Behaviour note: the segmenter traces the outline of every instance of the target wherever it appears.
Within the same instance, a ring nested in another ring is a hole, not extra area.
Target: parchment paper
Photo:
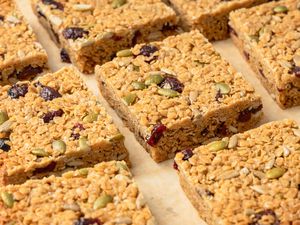
[[[86,81],[88,86],[95,94],[99,96],[100,100],[106,108],[108,112],[113,118],[116,125],[125,136],[125,144],[130,153],[130,159],[132,163],[132,170],[134,177],[137,182],[140,189],[144,195],[150,208],[157,220],[158,224],[163,225],[203,225],[205,224],[199,217],[196,211],[186,197],[181,189],[176,172],[172,167],[173,160],[158,164],[155,163],[141,146],[135,139],[133,135],[124,125],[121,120],[100,95],[97,86],[94,75],[81,75]],[[238,71],[243,73],[247,80],[255,87],[257,92],[262,96],[263,100],[265,117],[261,123],[286,118],[291,118],[300,122],[300,107],[284,110],[280,109],[260,83],[253,72],[248,65],[230,39],[214,43],[214,45],[221,55],[231,63]],[[59,55],[59,50],[51,40],[47,32],[38,22],[32,11],[29,0],[17,0],[19,7],[31,25],[37,35],[40,42],[47,51],[49,58],[49,64],[52,71],[56,71],[65,65],[70,65],[61,63]]]

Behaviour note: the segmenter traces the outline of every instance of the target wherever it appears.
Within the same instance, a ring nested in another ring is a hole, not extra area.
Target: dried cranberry
[[[69,55],[65,49],[63,47],[60,52],[61,61],[67,63],[71,63],[71,61]]]
[[[150,45],[145,45],[141,47],[140,51],[140,55],[146,56],[147,57],[151,56],[154,52],[158,51],[158,48],[156,46]]]
[[[80,218],[76,221],[75,221],[74,225],[102,225],[101,221],[98,219],[88,218],[84,218],[82,217]]]
[[[1,139],[0,137],[0,149],[7,152],[11,149],[10,145],[9,145],[5,142],[9,140],[10,139]]]
[[[52,111],[45,113],[42,117],[42,118],[44,122],[44,123],[48,123],[54,119],[54,117],[61,117],[64,113],[65,112],[61,109],[60,109],[56,111]]]
[[[4,16],[0,15],[0,21],[3,21],[4,20]]]
[[[179,170],[178,167],[177,163],[174,161],[173,165],[173,169],[178,170]]]
[[[182,159],[185,161],[192,157],[193,155],[193,151],[191,149],[187,149],[182,151],[183,157]]]
[[[54,9],[56,9],[63,10],[64,8],[63,4],[59,2],[52,0],[42,0],[42,3],[46,5],[52,5]]]
[[[8,91],[8,95],[13,99],[18,99],[20,97],[24,97],[28,91],[28,84],[14,84]]]
[[[53,161],[45,167],[40,168],[36,168],[33,173],[33,175],[36,175],[41,173],[50,172],[54,170],[56,166],[56,162]]]
[[[180,93],[182,93],[184,86],[177,78],[169,76],[166,76],[164,79],[164,80],[160,85],[161,88],[171,89]]]
[[[72,130],[71,137],[75,139],[76,140],[78,140],[80,138],[80,134],[79,133],[75,133],[75,130],[78,129],[79,129],[79,131],[85,130],[85,129],[82,124],[78,123],[77,123],[73,126]]]
[[[296,77],[300,78],[300,67],[299,66],[295,66],[292,70],[292,73],[294,73]]]
[[[38,74],[43,72],[43,68],[38,66],[37,67],[33,67],[30,65],[26,67],[23,70],[16,74],[16,75],[19,80],[23,80],[29,78],[27,77],[32,77]]]
[[[49,101],[50,101],[56,98],[62,97],[62,95],[57,91],[53,88],[48,86],[43,86],[40,93],[40,98],[41,96],[44,100]]]
[[[241,112],[240,112],[237,120],[240,122],[248,122],[251,118],[251,112],[247,109],[245,110]]]
[[[249,225],[260,225],[259,220],[261,220],[263,216],[265,216],[270,215],[274,217],[274,222],[271,224],[269,225],[279,225],[280,223],[280,221],[273,210],[269,209],[268,209],[261,211],[255,214],[253,220]]]
[[[161,124],[156,124],[158,125],[155,125],[152,131],[151,136],[147,139],[147,143],[151,146],[155,146],[161,138],[163,136],[163,132],[167,129],[165,125]]]
[[[90,33],[82,28],[78,27],[67,27],[69,28],[65,28],[62,33],[65,39],[71,39],[75,40],[79,38],[82,38],[85,34],[87,35]]]

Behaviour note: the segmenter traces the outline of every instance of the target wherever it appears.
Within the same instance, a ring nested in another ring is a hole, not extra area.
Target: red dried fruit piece
[[[253,219],[251,223],[248,224],[251,225],[262,225],[258,222],[262,219],[263,216],[272,215],[270,216],[274,217],[274,222],[271,224],[269,225],[280,225],[280,221],[276,215],[276,214],[273,210],[269,209],[268,209],[261,211],[255,214]]]
[[[88,218],[84,218],[82,217],[80,218],[76,221],[75,221],[74,225],[102,225],[101,221],[98,219]]]
[[[159,86],[162,88],[169,89],[171,89],[180,93],[182,93],[184,86],[177,78],[170,76],[166,76],[163,81]]]
[[[16,74],[16,76],[19,80],[23,80],[29,78],[27,77],[32,77],[38,74],[43,72],[43,68],[38,66],[39,67],[33,67],[30,65],[26,67],[23,70]]]
[[[40,98],[41,96],[44,100],[49,101],[50,101],[56,98],[62,97],[62,95],[57,91],[53,88],[48,86],[42,86],[42,88],[40,94]]]
[[[52,5],[54,10],[55,9],[63,10],[64,8],[63,4],[59,2],[52,0],[42,0],[42,3],[46,5]]]
[[[161,138],[163,135],[163,134],[166,130],[167,129],[165,125],[161,124],[156,124],[158,125],[155,125],[151,133],[151,135],[147,140],[147,144],[149,144],[151,146],[155,146]]]
[[[182,159],[185,161],[192,157],[193,155],[193,151],[191,149],[187,149],[182,151],[183,157]]]
[[[81,38],[85,35],[87,35],[90,33],[82,28],[78,27],[67,27],[69,28],[65,28],[62,33],[65,39],[71,39],[75,40],[79,38]]]
[[[61,109],[60,109],[56,111],[52,111],[45,113],[42,117],[42,118],[44,122],[44,123],[48,123],[54,119],[54,117],[61,117],[64,113],[65,112]]]
[[[63,49],[65,48],[61,49],[60,53],[61,61],[67,63],[71,63],[71,61],[69,55],[65,49]]]
[[[141,47],[140,51],[140,55],[147,56],[145,57],[150,57],[154,52],[158,51],[158,48],[156,46],[150,45],[145,45]]]
[[[76,123],[72,129],[71,137],[75,139],[76,140],[78,140],[80,138],[80,134],[79,133],[75,133],[75,130],[78,129],[79,129],[79,131],[85,130],[84,126],[82,124],[78,123]]]
[[[10,140],[6,138],[4,139],[0,138],[0,149],[6,152],[7,152],[11,149],[10,145],[7,144],[6,141]]]
[[[8,95],[13,99],[18,99],[20,97],[24,97],[28,91],[28,84],[14,84],[8,91]]]

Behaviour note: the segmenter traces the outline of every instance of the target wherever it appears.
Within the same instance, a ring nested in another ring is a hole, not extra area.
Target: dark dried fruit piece
[[[42,173],[50,172],[54,170],[56,166],[56,162],[53,161],[45,167],[35,169],[33,172],[33,175],[36,175]]]
[[[153,129],[151,135],[147,140],[147,143],[151,146],[155,146],[161,138],[163,135],[163,134],[166,130],[167,129],[165,125],[161,124],[156,124]]]
[[[262,225],[258,222],[264,217],[262,216],[266,216],[270,215],[270,216],[274,217],[274,222],[271,224],[269,225],[280,225],[280,221],[273,210],[269,209],[268,209],[261,211],[255,214],[253,219],[251,223],[248,224],[251,225]]]
[[[300,67],[299,66],[295,66],[292,70],[292,73],[294,73],[296,77],[300,78]]]
[[[75,40],[79,38],[81,38],[85,35],[87,35],[90,33],[82,28],[78,27],[67,27],[69,28],[65,28],[62,33],[65,39],[71,39]]]
[[[61,61],[67,63],[71,63],[71,61],[69,55],[65,49],[63,49],[65,48],[61,49],[60,53]]]
[[[246,122],[250,120],[251,118],[251,112],[247,109],[239,113],[238,119],[236,119],[240,122]]]
[[[55,9],[63,10],[64,8],[63,4],[59,2],[52,0],[42,0],[42,3],[46,5],[52,5],[54,10]]]
[[[171,89],[180,93],[182,93],[184,86],[177,78],[169,76],[166,76],[163,81],[159,86],[162,88],[167,89]]]
[[[54,117],[61,117],[64,113],[65,112],[61,109],[60,109],[56,111],[52,111],[45,113],[42,117],[42,118],[44,122],[44,123],[48,123],[54,119]]]
[[[50,101],[56,98],[62,97],[62,95],[57,91],[53,88],[48,86],[42,86],[42,88],[40,94],[40,98],[41,96],[44,100],[49,101]]]
[[[9,145],[5,142],[9,140],[10,139],[1,139],[0,137],[0,149],[7,152],[11,149],[10,145]]]
[[[88,218],[84,218],[82,217],[80,218],[76,221],[75,221],[74,225],[102,225],[101,221],[98,219]]]
[[[22,80],[27,79],[36,75],[43,72],[43,68],[38,66],[36,67],[34,67],[30,65],[26,67],[23,70],[16,74],[16,77],[20,80]]]
[[[78,123],[76,123],[72,129],[71,137],[75,139],[76,140],[78,140],[80,138],[80,134],[78,133],[76,133],[76,129],[79,129],[79,131],[85,130],[84,126],[82,124]]]
[[[18,99],[20,97],[24,97],[28,91],[28,84],[14,84],[8,91],[8,95],[13,99]]]
[[[144,45],[140,50],[140,55],[147,56],[145,57],[150,57],[154,52],[158,51],[158,48],[156,46],[150,45]]]
[[[226,136],[229,134],[229,131],[226,125],[224,124],[226,123],[222,123],[217,127],[216,134],[217,135],[221,137]]]
[[[185,161],[192,157],[193,155],[193,151],[190,149],[185,149],[187,150],[183,150],[182,153],[184,155],[182,159]]]

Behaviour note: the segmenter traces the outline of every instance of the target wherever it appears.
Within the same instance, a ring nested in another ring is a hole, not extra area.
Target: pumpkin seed
[[[118,8],[124,5],[124,3],[125,5],[127,1],[125,0],[113,0],[112,5],[113,8]]]
[[[83,118],[83,122],[86,123],[91,123],[95,121],[97,121],[98,117],[98,114],[93,112],[91,112]]]
[[[129,57],[133,55],[133,54],[130,49],[123,49],[125,50],[121,50],[116,53],[116,56],[119,57]]]
[[[95,200],[93,207],[95,210],[100,209],[106,207],[107,204],[112,202],[113,201],[113,197],[109,195],[105,194],[100,197]]]
[[[52,146],[53,150],[58,152],[62,154],[64,154],[66,150],[66,145],[64,141],[60,140],[55,140],[52,142]]]
[[[130,93],[128,94],[124,97],[123,98],[124,103],[129,106],[133,104],[136,100],[137,99],[137,95],[133,93]]]
[[[83,168],[78,170],[78,174],[82,176],[87,176],[89,171],[88,170],[87,168]]]
[[[285,6],[275,6],[277,7],[273,8],[273,11],[277,13],[286,13],[288,10],[289,9]]]
[[[249,35],[249,37],[250,39],[255,41],[256,42],[260,41],[259,40],[259,36],[257,35]]]
[[[116,141],[123,140],[125,138],[124,135],[123,135],[120,133],[110,138],[109,141]]]
[[[231,90],[229,86],[225,83],[223,82],[218,82],[220,83],[216,83],[215,86],[215,87],[218,92],[219,90],[221,94],[229,94]]]
[[[145,85],[150,86],[151,84],[155,84],[157,85],[161,83],[161,81],[162,83],[164,79],[162,75],[160,74],[152,74],[148,76],[145,81]]]
[[[277,167],[275,168],[273,168],[267,171],[266,173],[266,177],[270,179],[275,179],[279,178],[284,175],[284,174],[286,171],[286,169]]]
[[[1,125],[9,119],[9,118],[6,112],[4,111],[0,111],[0,125]]]
[[[118,161],[117,163],[116,161],[116,166],[119,170],[123,170],[121,169],[126,170],[128,171],[129,170],[125,162]]]
[[[179,92],[175,91],[171,89],[166,89],[160,88],[159,90],[158,88],[158,93],[163,96],[169,97],[171,98],[179,96]]]
[[[39,157],[47,157],[48,155],[48,154],[44,149],[38,148],[39,149],[35,149],[31,151],[31,154],[35,155]]]
[[[209,144],[208,145],[208,150],[213,152],[222,150],[226,148],[227,148],[228,144],[228,142],[224,141],[215,141]]]
[[[1,192],[1,198],[6,207],[11,208],[13,207],[14,202],[13,195],[7,192]]]
[[[88,145],[88,141],[86,137],[83,137],[79,139],[79,148],[80,150],[87,151],[91,150],[91,148],[89,144]]]
[[[131,83],[131,86],[136,90],[142,90],[146,88],[146,86],[143,82],[135,81]]]

